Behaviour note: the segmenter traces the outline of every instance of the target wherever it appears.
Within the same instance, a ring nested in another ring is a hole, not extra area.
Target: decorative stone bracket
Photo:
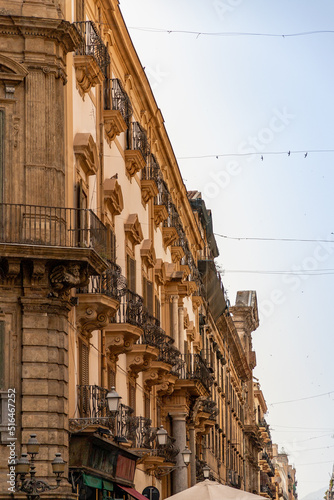
[[[166,207],[164,206],[166,205],[154,205],[154,222],[156,227],[158,227],[162,222],[168,218],[168,212]]]
[[[132,350],[126,354],[127,362],[127,370],[136,376],[139,372],[145,371],[150,368],[151,361],[156,360],[158,356],[159,350],[152,346],[145,344],[137,344],[132,346]]]
[[[138,172],[145,167],[146,163],[146,161],[143,156],[141,152],[138,150],[125,150],[125,159],[126,169],[129,176],[132,177]]]
[[[120,111],[118,110],[104,110],[103,113],[104,127],[105,131],[106,139],[109,145],[111,145],[111,142],[119,135],[127,130],[127,125]]]
[[[85,93],[89,93],[90,89],[98,84],[102,84],[104,80],[104,77],[101,70],[93,56],[85,55],[74,55],[74,64],[78,89],[81,97],[84,97]]]
[[[73,147],[76,158],[78,162],[81,166],[83,170],[88,176],[96,174],[98,166],[98,157],[96,144],[91,134],[89,133],[77,133],[74,138]]]
[[[56,297],[66,294],[71,288],[77,288],[82,287],[88,285],[89,281],[89,274],[87,266],[83,266],[79,263],[73,262],[55,265],[51,270],[49,276],[50,283],[53,290],[52,295]]]
[[[142,199],[145,205],[146,204],[150,201],[149,200],[156,196],[158,193],[158,188],[155,181],[151,179],[142,179],[141,181],[141,185]]]
[[[118,182],[114,177],[109,179],[105,179],[104,184],[104,199],[106,204],[110,211],[114,215],[119,215],[123,211],[124,205],[122,192],[121,187]]]
[[[163,238],[163,242],[165,246],[166,247],[170,246],[175,241],[178,239],[178,235],[177,231],[175,227],[163,227],[162,230]]]
[[[76,309],[76,323],[77,329],[81,332],[83,336],[90,337],[92,332],[95,330],[100,330],[107,326],[110,322],[110,320],[115,314],[119,306],[119,302],[115,299],[106,296],[102,294],[79,294],[79,303]]]
[[[126,353],[131,351],[135,343],[140,337],[143,333],[142,329],[134,325],[128,324],[109,323],[104,329],[106,342],[106,348],[108,352],[109,357],[113,359],[117,358],[120,354]]]

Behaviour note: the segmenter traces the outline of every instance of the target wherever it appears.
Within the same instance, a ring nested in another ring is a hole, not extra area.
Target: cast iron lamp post
[[[65,463],[60,453],[56,453],[55,457],[51,464],[53,473],[56,477],[56,485],[51,485],[46,481],[35,477],[36,473],[35,458],[39,451],[39,444],[35,434],[31,434],[27,446],[27,453],[22,453],[21,458],[17,460],[15,469],[16,479],[16,491],[26,493],[28,500],[39,500],[41,493],[59,488],[61,480],[61,477],[65,470]],[[29,453],[30,458],[27,457]]]

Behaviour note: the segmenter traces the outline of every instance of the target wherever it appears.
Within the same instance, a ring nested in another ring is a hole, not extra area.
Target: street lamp
[[[192,453],[192,452],[187,445],[181,453],[185,466],[188,466],[189,462],[190,464],[190,460]]]
[[[165,430],[162,424],[156,434],[158,445],[163,446],[165,446],[167,443],[167,438],[168,434],[166,428]]]
[[[211,469],[210,468],[207,464],[204,466],[203,466],[202,470],[204,478],[205,479],[209,479]]]
[[[27,453],[22,453],[21,458],[16,461],[15,470],[15,484],[16,490],[26,493],[28,500],[40,500],[40,493],[50,490],[54,490],[60,487],[61,477],[65,470],[65,463],[60,453],[57,453],[52,463],[52,470],[56,477],[56,485],[50,485],[44,480],[36,478],[35,456],[39,453],[39,444],[35,434],[31,434],[27,446]],[[30,459],[28,458],[28,454],[30,455]],[[26,477],[29,473],[30,477]]]
[[[116,392],[115,387],[111,387],[111,389],[108,393],[106,397],[106,398],[108,402],[109,411],[113,413],[117,413],[119,408],[119,404],[122,397]]]

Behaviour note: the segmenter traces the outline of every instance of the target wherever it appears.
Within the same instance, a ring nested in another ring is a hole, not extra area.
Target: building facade
[[[158,488],[162,499],[203,479],[203,467],[208,464],[213,478],[237,488],[260,492],[259,454],[265,447],[264,431],[254,413],[256,393],[252,372],[256,363],[251,337],[258,324],[256,292],[239,292],[234,307],[230,307],[214,260],[218,255],[211,214],[197,191],[187,192],[157,104],[129,36],[117,0],[77,0],[73,2],[46,0],[2,0],[0,14],[0,309],[0,474],[0,498],[8,498],[8,461],[11,441],[18,457],[25,452],[30,435],[35,434],[41,446],[35,460],[37,476],[55,485],[50,466],[56,452],[66,461],[66,477],[55,493],[49,491],[44,494],[51,499],[136,498],[148,487]],[[114,386],[122,399],[116,412],[109,411],[107,395]],[[161,425],[167,432],[167,444],[160,445],[156,437]],[[191,450],[190,465],[185,467],[182,451]],[[15,439],[9,428],[15,415]],[[10,401],[15,393],[15,414]]]

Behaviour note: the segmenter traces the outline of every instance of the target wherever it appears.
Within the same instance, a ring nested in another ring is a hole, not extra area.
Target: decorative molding
[[[103,112],[104,128],[107,141],[110,147],[112,141],[119,135],[127,130],[127,125],[120,111],[118,110],[104,110]]]
[[[177,231],[175,227],[163,227],[162,230],[163,238],[163,242],[165,246],[166,247],[170,246],[175,241],[178,239],[178,235]]]
[[[158,348],[151,346],[147,344],[137,344],[133,346],[131,351],[126,353],[127,365],[127,371],[132,374],[136,376],[139,372],[146,371],[150,366],[152,360],[156,360],[159,354]]]
[[[142,179],[141,182],[141,190],[143,203],[146,204],[148,203],[150,199],[154,198],[158,193],[158,188],[155,181],[152,179]]]
[[[95,141],[90,133],[77,133],[74,138],[73,147],[76,158],[86,175],[95,175],[97,171],[98,167],[98,158],[97,147]]]
[[[74,64],[77,84],[79,92],[82,97],[91,90],[91,88],[103,83],[104,77],[100,68],[93,56],[85,55],[74,55]]]
[[[166,207],[164,206],[166,205],[154,205],[154,219],[155,227],[158,227],[162,222],[168,218],[168,212]]]
[[[185,256],[183,248],[180,246],[172,246],[171,249],[172,262],[177,263],[183,258],[184,254]]]
[[[79,263],[73,262],[59,264],[50,270],[49,277],[50,282],[53,290],[51,294],[55,297],[62,296],[68,292],[72,288],[77,288],[85,286],[89,283],[89,274],[87,266],[83,266]]]
[[[124,205],[123,196],[121,187],[116,178],[112,178],[108,179],[105,179],[104,184],[104,199],[106,204],[112,215],[119,215],[123,211]]]
[[[138,150],[125,150],[124,155],[125,153],[125,160],[126,170],[129,176],[132,177],[138,172],[145,167],[146,163],[146,161],[143,156],[141,152]]]
[[[157,259],[155,265],[154,274],[155,272],[155,278],[159,284],[160,285],[165,285],[166,281],[167,281],[166,268],[166,263],[164,263],[162,259]]]
[[[126,324],[110,323],[104,329],[106,350],[109,351],[108,356],[113,359],[121,354],[131,351],[135,343],[140,337],[143,333],[142,329],[136,326],[130,324]]]
[[[91,332],[95,330],[100,330],[107,326],[110,322],[110,320],[115,314],[119,306],[119,302],[115,299],[106,296],[102,294],[78,294],[79,303],[76,309],[76,324],[77,328],[82,335],[86,337],[91,337]]]
[[[126,236],[131,242],[132,244],[136,245],[140,243],[143,239],[143,235],[140,223],[138,219],[138,215],[136,214],[130,214],[127,220],[124,224],[124,229]]]
[[[156,260],[156,256],[155,251],[152,240],[150,239],[145,239],[142,244],[140,251],[141,257],[143,261],[146,265],[147,267],[152,268],[155,266]]]

